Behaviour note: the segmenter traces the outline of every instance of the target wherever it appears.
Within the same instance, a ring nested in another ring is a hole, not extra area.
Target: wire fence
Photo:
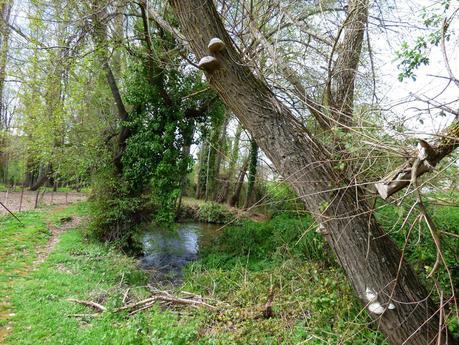
[[[12,212],[17,212],[36,209],[42,207],[52,205],[63,205],[79,201],[87,200],[87,194],[80,192],[69,192],[55,191],[44,189],[40,189],[36,191],[25,190],[24,188],[12,188],[5,191],[0,192],[0,202],[8,208]],[[9,212],[4,207],[0,207],[0,214],[5,214]]]

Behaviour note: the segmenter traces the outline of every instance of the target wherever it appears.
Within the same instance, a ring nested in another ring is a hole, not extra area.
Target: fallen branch
[[[176,304],[187,305],[202,306],[211,309],[217,309],[213,306],[204,302],[191,299],[187,299],[170,296],[164,295],[155,295],[155,296],[130,304],[124,306],[116,309],[116,312],[129,310],[131,313],[135,311],[139,311],[150,307],[157,301],[161,301]]]
[[[102,305],[95,302],[89,301],[80,300],[76,299],[67,299],[67,301],[76,303],[91,307],[99,311],[99,312],[103,312],[106,311],[106,307],[105,307]]]
[[[424,147],[425,155],[421,160],[421,162],[417,162],[416,157],[408,159],[404,164],[384,178],[379,182],[375,184],[375,186],[381,198],[386,199],[392,195],[410,185],[412,178],[412,172],[414,167],[416,171],[416,178],[431,170],[444,158],[453,152],[457,148],[459,147],[459,121],[456,121],[446,129],[443,135],[434,143],[432,145],[422,140],[418,141],[423,145],[428,145]],[[420,165],[413,167],[415,163]]]
[[[23,226],[24,226],[24,222],[23,224],[22,222],[8,207],[1,202],[0,201],[0,205],[11,215]]]
[[[97,317],[101,315],[100,313],[95,313],[93,314],[71,314],[67,316],[69,317],[86,318],[93,317]]]
[[[165,302],[173,304],[186,305],[197,307],[205,307],[209,309],[216,309],[216,307],[206,303],[201,300],[188,299],[184,298],[175,297],[166,292],[161,293],[163,294],[158,294],[143,300],[125,305],[121,307],[114,309],[114,312],[128,311],[129,315],[132,315],[143,310],[147,309],[151,307],[157,302]],[[96,309],[99,313],[107,311],[107,308],[102,305],[95,302],[82,300],[72,299],[67,299],[67,301],[76,303],[88,306]],[[124,302],[129,290],[129,288],[125,293],[123,300]],[[87,314],[76,314],[73,316],[79,317]]]

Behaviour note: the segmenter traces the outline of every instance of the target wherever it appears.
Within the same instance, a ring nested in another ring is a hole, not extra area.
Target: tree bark
[[[2,2],[0,6],[0,13],[1,17],[0,22],[1,46],[0,51],[0,129],[4,129],[8,127],[8,123],[6,115],[6,108],[4,100],[4,88],[6,76],[6,68],[8,59],[9,41],[10,30],[9,26],[11,13],[11,9],[14,1],[7,0]]]
[[[244,180],[247,170],[250,156],[248,156],[245,160],[240,170],[235,188],[234,192],[229,201],[229,205],[232,207],[237,207],[239,203],[241,193]]]
[[[368,16],[368,0],[350,0],[348,8],[348,14],[336,38],[330,59],[328,84],[325,93],[329,103],[334,121],[336,121],[336,125],[346,130],[352,125],[355,79],[360,58],[364,34]],[[344,34],[343,40],[339,44],[340,48],[332,70],[330,68],[334,53],[337,48],[342,31]]]
[[[439,320],[437,309],[420,283],[411,267],[407,264],[395,244],[376,222],[362,192],[347,188],[347,179],[338,172],[334,171],[325,149],[308,132],[284,104],[279,101],[265,83],[254,75],[238,54],[216,11],[212,0],[170,0],[185,36],[198,59],[209,54],[207,46],[211,38],[218,37],[226,43],[226,49],[215,55],[219,62],[219,69],[206,74],[208,81],[251,134],[279,171],[289,181],[317,222],[323,226],[327,240],[335,252],[357,294],[365,306],[373,305],[374,301],[369,292],[374,291],[383,310],[383,314],[369,313],[392,344],[431,344],[438,340]],[[447,333],[445,325],[440,325],[441,335],[438,344],[446,344]],[[390,302],[394,304],[395,309],[385,308]]]
[[[228,171],[228,179],[226,187],[224,196],[224,200],[228,200],[228,196],[231,185],[235,187],[236,183],[235,176],[236,168],[239,157],[239,152],[240,140],[242,132],[242,126],[239,121],[236,129],[235,136],[233,140],[231,150],[231,154]]]

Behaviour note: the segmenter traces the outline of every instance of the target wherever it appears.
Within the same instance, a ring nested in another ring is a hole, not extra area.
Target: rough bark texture
[[[459,121],[457,121],[447,128],[443,136],[436,142],[432,144],[430,152],[420,163],[416,171],[416,177],[421,176],[427,172],[432,170],[442,159],[450,154],[459,147]],[[411,182],[412,176],[412,167],[416,159],[414,157],[410,159],[400,167],[377,183],[374,185],[383,199],[387,199],[387,198],[408,186]]]
[[[371,314],[377,321],[379,327],[393,344],[429,344],[436,341],[439,325],[435,306],[411,269],[402,258],[400,251],[376,222],[369,206],[364,202],[363,194],[346,188],[348,182],[333,169],[323,148],[294,117],[286,106],[279,102],[264,82],[256,78],[247,65],[243,63],[221,21],[211,0],[170,0],[183,31],[198,60],[208,54],[207,45],[211,38],[218,37],[226,43],[226,50],[216,54],[221,68],[206,76],[211,85],[248,130],[279,171],[292,185],[318,223],[323,225],[327,233],[326,238],[334,250],[340,262],[362,302],[367,306],[366,290],[370,289],[378,293],[378,301],[384,306],[391,300],[396,309],[386,311],[381,315]],[[445,329],[443,335],[438,344],[445,344]]]
[[[355,79],[360,58],[363,40],[368,14],[368,0],[349,0],[348,15],[336,40],[333,51],[338,50],[338,56],[330,73],[328,90],[329,102],[334,120],[340,126],[347,128],[352,125]],[[344,35],[342,42],[338,44],[342,31]]]

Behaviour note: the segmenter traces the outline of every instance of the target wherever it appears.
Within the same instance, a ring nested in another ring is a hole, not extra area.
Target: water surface
[[[156,229],[147,232],[143,235],[142,244],[144,254],[140,261],[140,266],[150,274],[150,283],[153,285],[164,285],[169,284],[178,285],[182,283],[183,277],[183,269],[189,263],[198,259],[200,249],[209,244],[221,232],[216,230],[222,226],[212,224],[192,223],[186,223],[184,224],[178,224],[177,231],[165,231]]]

